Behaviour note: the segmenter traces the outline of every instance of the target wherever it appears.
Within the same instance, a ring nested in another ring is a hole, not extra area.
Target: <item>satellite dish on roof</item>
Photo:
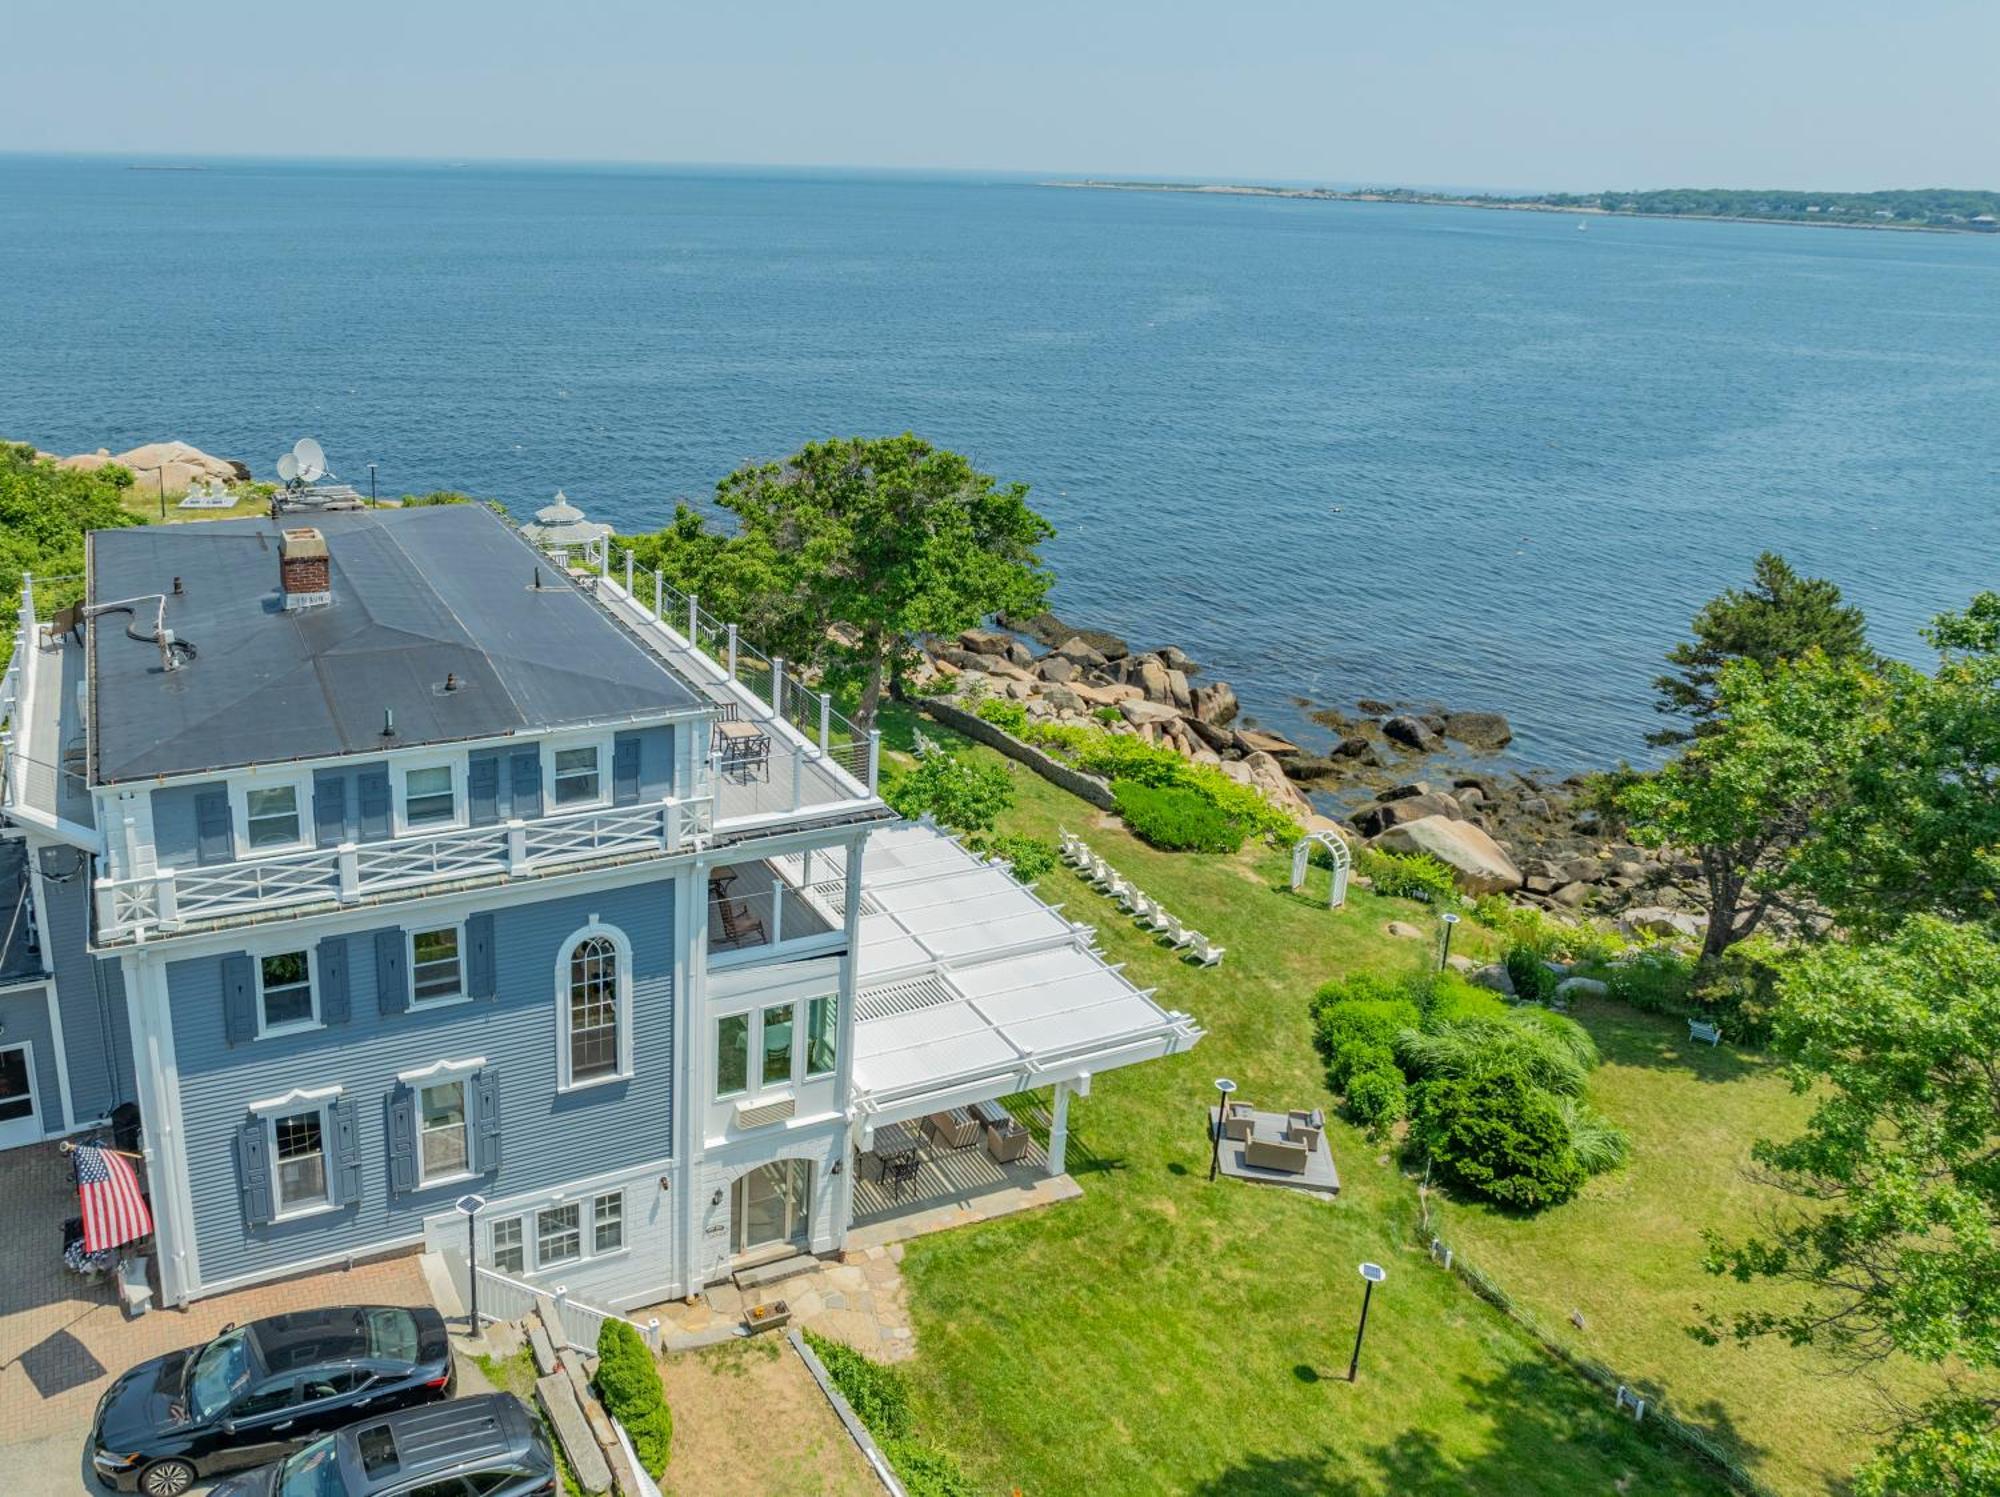
[[[325,455],[321,446],[314,438],[303,437],[295,443],[292,454],[297,461],[298,477],[309,484],[327,473]]]
[[[276,464],[279,477],[289,484],[300,478],[300,465],[294,453],[288,452],[279,457]]]

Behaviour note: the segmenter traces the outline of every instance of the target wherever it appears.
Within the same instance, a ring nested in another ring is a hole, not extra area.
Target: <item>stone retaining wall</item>
[[[926,698],[917,701],[921,711],[942,725],[986,745],[1023,764],[1058,787],[1103,810],[1112,810],[1115,804],[1108,782],[1082,771],[1009,734],[1004,729],[942,699]]]

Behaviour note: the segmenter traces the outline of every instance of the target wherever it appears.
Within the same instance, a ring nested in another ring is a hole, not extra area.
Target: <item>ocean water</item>
[[[2000,240],[1707,223],[1600,220],[1439,208],[1050,189],[1021,179],[671,170],[215,163],[199,171],[134,170],[118,161],[0,158],[0,434],[66,452],[173,437],[246,461],[263,477],[297,435],[318,436],[340,476],[393,493],[452,486],[500,498],[522,517],[557,489],[620,528],[652,527],[743,459],[781,456],[812,436],[913,429],[1032,489],[1060,533],[1049,547],[1058,613],[1146,644],[1177,643],[1235,686],[1256,718],[1324,744],[1297,702],[1350,707],[1359,695],[1507,711],[1519,731],[1511,762],[1563,771],[1643,755],[1651,674],[1695,607],[1773,547],[1866,607],[1880,648],[1920,658],[1922,621],[2000,578]]]

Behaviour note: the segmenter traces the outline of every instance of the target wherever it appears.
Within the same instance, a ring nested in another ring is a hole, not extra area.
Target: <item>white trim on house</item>
[[[280,1096],[247,1103],[246,1110],[252,1114],[262,1117],[276,1114],[291,1115],[314,1105],[323,1106],[339,1098],[344,1088],[338,1084],[315,1088],[297,1088]]]
[[[465,917],[454,920],[440,920],[417,924],[404,924],[405,953],[410,986],[410,1010],[441,1008],[468,1001],[466,966],[467,942]],[[457,969],[457,988],[452,993],[426,997],[419,994],[418,959],[416,949],[417,936],[430,934],[450,929],[455,939],[455,962]]]
[[[392,812],[391,829],[393,839],[463,828],[469,824],[467,783],[469,758],[465,752],[451,753],[432,752],[390,767]],[[412,823],[409,817],[409,779],[412,774],[441,768],[448,772],[452,804],[450,817]]]
[[[435,1083],[443,1080],[469,1078],[489,1064],[484,1056],[463,1060],[439,1060],[427,1066],[398,1073],[397,1081],[413,1087]]]
[[[629,939],[619,928],[603,923],[594,911],[584,925],[559,944],[554,975],[555,1007],[555,1036],[558,1072],[557,1093],[568,1093],[629,1080],[634,1076],[632,1005],[632,947]],[[571,1028],[571,958],[580,944],[597,937],[610,941],[615,955],[614,1009],[616,1062],[613,1072],[578,1080],[573,1077],[573,1040]]]
[[[545,735],[540,741],[544,815],[550,815],[604,808],[611,805],[615,795],[612,779],[615,732],[607,730],[584,730]],[[561,751],[593,747],[596,751],[597,794],[593,797],[562,802],[557,799],[557,756]]]
[[[23,1052],[28,1090],[27,1095],[30,1110],[26,1118],[0,1121],[0,1130],[12,1129],[24,1122],[28,1125],[27,1135],[19,1140],[19,1144],[0,1144],[0,1147],[15,1147],[39,1141],[49,1135],[44,1125],[40,1082],[35,1065],[35,1053],[32,1039],[0,1040],[0,1054],[17,1049]]]
[[[225,782],[230,807],[232,844],[236,861],[247,861],[305,850],[315,846],[312,797],[313,775],[286,768],[261,773],[255,770],[230,776]],[[292,841],[253,847],[250,841],[250,816],[248,800],[251,791],[289,789],[293,792],[293,810],[298,834]]]
[[[195,1230],[176,1053],[173,1038],[164,960],[153,951],[123,955],[121,964],[134,1057],[135,1083],[144,1123],[143,1147],[153,1208],[163,1303],[179,1307],[204,1290],[201,1280],[198,1237]]]

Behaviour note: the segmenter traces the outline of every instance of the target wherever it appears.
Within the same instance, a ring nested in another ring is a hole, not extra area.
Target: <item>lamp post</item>
[[[1209,1179],[1212,1183],[1219,1169],[1220,1143],[1223,1135],[1230,1095],[1238,1088],[1233,1080],[1226,1078],[1217,1078],[1214,1083],[1219,1095],[1216,1118],[1212,1130],[1212,1152]]]
[[[454,1203],[456,1210],[466,1217],[468,1230],[467,1274],[469,1293],[469,1338],[476,1340],[481,1333],[478,1305],[478,1276],[476,1225],[476,1216],[486,1203],[485,1198],[477,1194],[466,1194]]]
[[[1453,912],[1444,912],[1441,917],[1443,930],[1438,970],[1442,971],[1448,962],[1453,931],[1461,917]]]
[[[370,507],[376,507],[376,463],[371,462],[367,464],[370,480]]]
[[[1356,1339],[1350,1363],[1348,1380],[1351,1384],[1357,1380],[1359,1359],[1373,1287],[1386,1279],[1386,1270],[1373,1262],[1365,1262],[1358,1266],[1364,1282],[1364,1298],[1359,1320]]]

